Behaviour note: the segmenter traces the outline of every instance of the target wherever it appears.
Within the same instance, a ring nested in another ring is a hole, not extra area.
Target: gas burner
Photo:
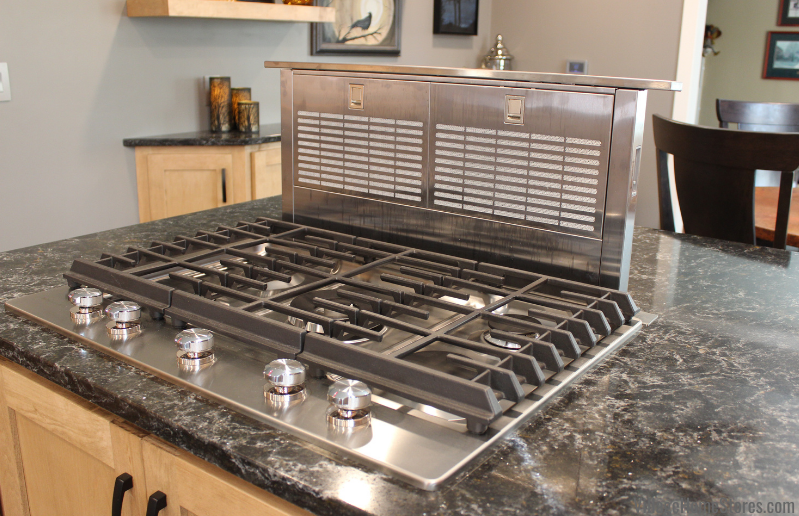
[[[503,296],[499,296],[481,293],[471,293],[468,299],[461,299],[449,296],[442,296],[441,299],[455,304],[479,310],[492,303],[500,299]]]
[[[518,325],[501,321],[487,320],[489,329],[484,331],[482,337],[486,342],[495,346],[511,350],[516,350],[521,349],[522,345],[517,343],[508,341],[491,335],[492,330],[502,331],[519,335],[531,338],[538,338],[540,335],[534,331],[525,329]],[[522,314],[507,314],[502,317],[510,318],[534,324],[543,324],[538,319]]]
[[[266,289],[259,293],[259,297],[270,298],[289,289],[296,287],[306,282],[308,278],[303,274],[298,273],[291,275],[291,282],[285,282],[277,280],[268,281]]]
[[[337,290],[318,290],[300,294],[291,301],[290,306],[307,312],[313,312],[326,317],[341,319],[345,319],[347,317],[329,308],[321,307],[316,305],[312,299],[319,298],[337,303],[343,305],[352,307],[357,306],[350,299],[346,299],[338,295]],[[324,330],[322,325],[309,321],[307,323],[299,317],[287,316],[287,322],[297,327],[303,327],[309,332],[313,333],[324,334]],[[345,332],[334,337],[346,344],[360,344],[371,340],[367,338],[349,334]],[[370,322],[362,325],[363,328],[383,334],[389,329],[384,325],[377,323]]]
[[[325,265],[317,264],[310,265],[312,268],[328,274],[337,274],[341,271],[343,263],[342,259],[328,259],[333,265],[329,267]],[[280,253],[275,253],[279,248],[268,243],[257,246],[256,254],[266,257],[271,257],[280,258]],[[288,248],[288,244],[287,244],[284,249]],[[305,266],[309,266],[308,264],[304,264]]]

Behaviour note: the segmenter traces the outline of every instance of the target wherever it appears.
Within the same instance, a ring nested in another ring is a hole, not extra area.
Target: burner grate
[[[638,309],[627,294],[604,288],[274,220],[261,217],[254,222],[240,222],[235,226],[219,226],[216,231],[199,231],[192,237],[178,234],[172,242],[154,241],[148,248],[132,247],[122,254],[106,253],[96,262],[79,259],[65,275],[70,287],[91,286],[117,297],[137,302],[148,310],[154,319],[169,317],[175,327],[192,324],[287,358],[296,358],[308,364],[316,378],[330,373],[365,382],[372,387],[464,418],[469,431],[480,434],[517,403],[531,396],[554,375],[583,359],[597,343],[631,319]],[[492,327],[492,336],[515,344],[514,349],[506,349],[463,335],[467,328]],[[388,334],[394,339],[378,350],[360,343],[382,343]],[[437,356],[440,364],[434,368],[419,357]],[[523,305],[522,317],[505,315],[511,306],[517,311]],[[276,281],[284,288],[271,295]]]

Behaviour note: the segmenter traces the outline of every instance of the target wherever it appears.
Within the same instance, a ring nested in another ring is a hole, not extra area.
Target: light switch
[[[515,124],[524,124],[524,111],[525,97],[521,96],[516,96],[506,95],[505,116],[505,122]]]
[[[10,83],[7,63],[0,63],[0,101],[10,101],[11,99]]]
[[[364,102],[364,86],[360,85],[350,84],[350,101],[349,105],[350,109],[364,110],[363,100]]]

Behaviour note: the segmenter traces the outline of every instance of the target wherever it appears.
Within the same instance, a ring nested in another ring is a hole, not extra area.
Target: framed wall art
[[[316,5],[334,7],[336,11],[336,21],[331,23],[311,23],[311,47],[312,55],[329,55],[333,54],[344,55],[359,54],[400,55],[400,28],[401,0],[316,0]]]
[[[479,0],[434,0],[434,34],[477,35],[478,31],[478,22]]]
[[[778,25],[783,26],[799,26],[799,0],[781,0]]]
[[[567,60],[566,73],[575,74],[587,74],[588,64],[586,60],[577,61],[571,60]]]
[[[767,41],[763,77],[769,79],[788,79],[799,80],[799,32],[769,32]]]

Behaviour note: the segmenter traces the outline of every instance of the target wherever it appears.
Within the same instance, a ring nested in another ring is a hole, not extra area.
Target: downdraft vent
[[[404,204],[423,206],[424,144],[425,140],[424,123],[420,121],[394,119],[304,111],[298,111],[296,121],[297,162],[296,185]]]
[[[484,128],[437,124],[435,130],[432,184],[433,206],[441,210],[483,216],[488,215],[510,221],[536,223],[555,228],[566,228],[590,234],[601,231],[601,213],[604,192],[598,191],[602,142],[597,140]]]

